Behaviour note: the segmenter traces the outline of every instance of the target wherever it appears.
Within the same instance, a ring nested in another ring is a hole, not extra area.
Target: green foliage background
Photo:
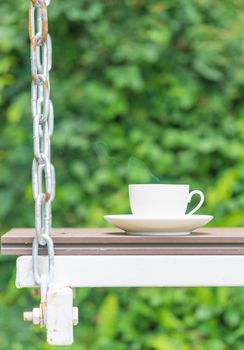
[[[49,10],[50,30],[53,40],[52,98],[55,106],[55,132],[53,136],[53,160],[57,174],[57,192],[53,210],[54,226],[104,226],[103,214],[108,213],[125,213],[129,211],[127,188],[128,183],[161,182],[186,182],[206,193],[206,203],[200,212],[215,215],[214,225],[224,226],[244,225],[244,103],[244,0],[121,0],[117,1],[53,0]],[[126,349],[171,350],[242,350],[244,341],[244,290],[236,288],[199,288],[175,289],[142,288],[138,289],[83,289],[78,291],[76,302],[80,307],[80,323],[76,330],[76,342],[70,349],[122,350]],[[9,0],[0,2],[0,110],[1,114],[0,161],[0,223],[2,232],[13,226],[33,226],[33,201],[31,191],[32,131],[30,109],[30,75],[27,24],[28,1]],[[43,332],[22,322],[20,313],[38,302],[29,291],[17,291],[14,286],[14,259],[1,256],[0,271],[0,350],[48,349]]]

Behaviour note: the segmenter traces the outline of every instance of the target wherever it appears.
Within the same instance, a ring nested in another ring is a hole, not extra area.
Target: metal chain
[[[49,268],[47,280],[50,281],[53,269],[54,261],[54,251],[52,238],[50,236],[50,232],[52,224],[51,203],[55,196],[55,171],[51,161],[51,156],[50,139],[53,132],[54,120],[53,105],[50,96],[50,86],[49,75],[52,65],[52,44],[50,35],[48,33],[48,17],[47,8],[52,0],[31,0],[29,8],[29,31],[31,59],[31,73],[32,77],[31,90],[31,106],[33,121],[33,133],[34,159],[32,165],[32,183],[33,195],[35,202],[35,224],[36,236],[33,241],[33,247],[32,251],[33,259],[33,271],[36,284],[41,285],[41,278],[38,267],[38,245],[48,245]]]

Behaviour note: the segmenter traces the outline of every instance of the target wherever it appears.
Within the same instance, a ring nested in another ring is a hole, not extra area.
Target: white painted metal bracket
[[[47,338],[47,342],[51,345],[69,345],[73,343],[73,326],[78,323],[78,308],[73,307],[73,292],[70,287],[58,286],[51,286],[48,291],[47,296],[46,320]]]
[[[81,287],[138,287],[145,286],[149,287],[154,286],[167,287],[194,286],[244,286],[244,256],[230,255],[215,256],[209,255],[194,256],[180,255],[175,256],[151,255],[138,256],[136,255],[117,255],[113,256],[55,256],[55,267],[53,283],[48,290],[45,320],[45,325],[47,329],[47,340],[50,345],[70,345],[73,341],[73,325],[78,324],[78,312],[77,308],[73,308],[73,295],[72,288]],[[32,256],[22,256],[17,259],[17,267],[16,286],[19,288],[38,287],[35,283],[32,268]],[[33,309],[33,313],[25,313],[25,318],[33,321],[34,324],[39,324],[40,309]],[[47,271],[48,258],[40,255],[38,264],[40,268],[40,273]]]
[[[71,345],[73,342],[73,326],[78,324],[78,308],[73,306],[73,292],[72,288],[66,286],[50,285],[47,292],[47,296],[46,301],[41,303],[39,308],[33,308],[32,312],[24,312],[24,320],[27,321],[33,322],[34,325],[38,325],[42,327],[46,327],[47,333],[47,340],[48,344],[53,345]]]
[[[179,255],[175,256],[149,255],[140,256],[134,255],[116,255],[114,256],[55,256],[55,267],[53,284],[71,287],[125,287],[156,286],[169,286],[173,287],[188,286],[244,286],[244,255],[225,255],[219,256],[207,255],[195,256]],[[16,286],[19,288],[36,287],[33,277],[31,256],[22,256],[17,259],[17,271]],[[40,271],[45,271],[47,267],[47,259],[44,255],[39,258]]]

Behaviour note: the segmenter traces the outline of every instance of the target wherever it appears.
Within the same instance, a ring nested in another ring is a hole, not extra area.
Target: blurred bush
[[[66,1],[53,1],[49,9],[50,31],[52,35],[54,61],[51,79],[52,93],[55,109],[55,130],[52,141],[53,159],[57,173],[57,193],[53,208],[54,226],[104,226],[103,213],[128,213],[127,183],[147,182],[186,182],[206,192],[206,203],[200,212],[215,215],[214,225],[244,225],[244,146],[244,107],[243,103],[244,83],[244,4],[242,0],[227,1],[200,0],[154,1],[138,0],[104,1],[70,0]],[[79,290],[77,299],[80,303],[81,323],[76,330],[76,344],[71,349],[122,350],[129,347],[133,350],[142,349],[169,350],[173,349],[188,350],[200,349],[223,350],[233,348],[241,350],[243,338],[243,291],[236,289],[171,289]],[[2,231],[13,226],[33,226],[33,201],[31,191],[32,131],[30,108],[30,83],[29,46],[27,30],[27,1],[10,0],[0,3],[0,109],[1,113],[0,164],[0,214]],[[16,291],[14,285],[14,259],[1,257],[0,349],[47,349],[38,330],[22,323],[20,311],[34,303],[29,292]]]

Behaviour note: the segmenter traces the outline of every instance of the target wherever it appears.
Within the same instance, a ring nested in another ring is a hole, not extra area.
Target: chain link
[[[34,277],[36,284],[41,285],[41,281],[42,277],[44,274],[39,270],[38,265],[38,252],[39,244],[37,239],[36,236],[33,240],[32,247],[32,257],[33,271]],[[48,262],[48,272],[47,283],[49,283],[52,279],[54,270],[54,250],[53,241],[50,236],[43,234],[43,238],[45,241],[47,246],[49,259]]]
[[[32,183],[33,195],[35,202],[35,224],[36,236],[33,241],[33,268],[35,281],[39,286],[41,279],[38,270],[38,245],[47,245],[48,249],[49,265],[49,269],[47,279],[49,281],[53,270],[54,258],[54,253],[53,242],[50,233],[52,223],[51,204],[55,196],[55,171],[51,161],[51,155],[50,140],[53,132],[54,120],[53,104],[50,98],[50,86],[49,75],[52,65],[52,43],[50,35],[48,33],[48,17],[47,8],[52,0],[30,0],[29,13],[29,29],[31,62],[31,74],[32,78],[31,89],[31,107],[33,122],[33,136],[34,158],[32,165]]]

